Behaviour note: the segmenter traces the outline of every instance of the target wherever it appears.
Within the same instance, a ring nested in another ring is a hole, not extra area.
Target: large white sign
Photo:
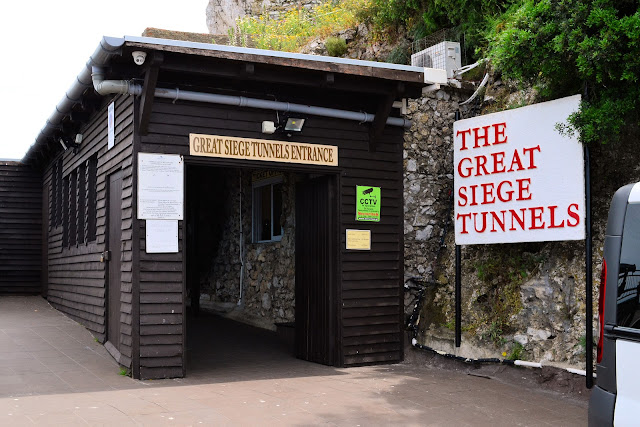
[[[454,188],[455,236],[457,245],[570,240],[581,240],[585,238],[585,197],[583,148],[577,139],[559,134],[556,124],[565,122],[570,114],[578,110],[580,99],[578,95],[553,101],[454,122]]]
[[[177,155],[138,153],[138,219],[183,220],[183,204],[184,162],[181,156]]]

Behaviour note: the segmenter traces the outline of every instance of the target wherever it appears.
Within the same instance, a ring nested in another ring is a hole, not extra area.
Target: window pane
[[[282,209],[282,190],[283,184],[279,183],[273,185],[273,237],[282,236],[282,227],[281,223]]]
[[[259,188],[260,194],[260,205],[259,207],[261,215],[260,217],[259,232],[259,240],[271,240],[271,186],[267,185]]]
[[[69,240],[69,196],[69,178],[68,176],[63,179],[62,191],[63,203],[60,205],[64,205],[61,211],[62,222],[63,230],[63,247],[67,247]]]
[[[86,208],[86,169],[84,165],[83,165],[78,168],[78,188],[77,192],[78,196],[77,210],[77,236],[78,234],[77,243],[85,243],[85,230]]]
[[[70,246],[76,245],[77,239],[77,172],[73,171],[70,176],[69,201],[69,242]]]
[[[640,252],[638,249],[640,246],[640,205],[629,205],[626,212],[619,269],[617,301],[617,325],[621,326],[640,329],[640,302],[638,289],[640,285]]]
[[[87,242],[96,241],[96,216],[97,204],[96,196],[97,174],[97,155],[91,158],[88,163],[87,192]]]

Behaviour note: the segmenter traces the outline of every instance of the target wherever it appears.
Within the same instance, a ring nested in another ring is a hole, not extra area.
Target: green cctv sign
[[[360,186],[356,186],[356,221],[367,221],[380,222],[381,197],[381,187]]]

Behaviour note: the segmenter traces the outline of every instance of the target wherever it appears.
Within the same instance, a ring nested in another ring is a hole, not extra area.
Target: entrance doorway
[[[224,354],[229,343],[207,341],[228,339],[228,334],[211,332],[211,328],[222,327],[230,321],[237,321],[267,330],[259,341],[270,336],[275,340],[282,339],[282,350],[274,352],[272,347],[265,347],[262,351],[329,365],[336,364],[337,293],[336,289],[337,239],[336,178],[332,176],[311,177],[307,174],[293,172],[222,168],[213,166],[187,165],[186,178],[186,284],[188,306],[186,346],[187,374],[208,369],[206,364]],[[233,344],[246,343],[247,351],[260,354],[249,328],[240,327],[233,330],[246,331],[247,336],[238,336]],[[212,313],[222,317],[224,321],[212,319]]]

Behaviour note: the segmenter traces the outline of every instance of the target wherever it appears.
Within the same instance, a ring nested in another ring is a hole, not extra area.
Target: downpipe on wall
[[[244,250],[243,246],[244,244],[243,227],[242,204],[243,191],[242,186],[242,172],[243,171],[239,170],[239,254],[240,266],[239,289],[239,298],[236,306],[241,306],[243,301],[243,289],[244,267]]]

